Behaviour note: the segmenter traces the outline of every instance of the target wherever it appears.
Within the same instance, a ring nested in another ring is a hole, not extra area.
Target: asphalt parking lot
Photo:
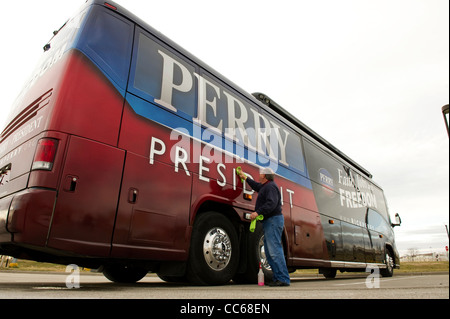
[[[72,274],[64,273],[40,273],[1,271],[0,276],[0,299],[152,299],[180,299],[184,300],[205,299],[241,299],[252,300],[275,299],[398,299],[449,299],[449,277],[448,273],[415,274],[399,275],[389,278],[371,278],[366,274],[353,274],[339,275],[334,279],[329,280],[319,276],[293,276],[290,287],[273,287],[253,285],[239,285],[232,283],[222,286],[211,286],[203,287],[174,283],[168,283],[161,280],[155,275],[148,275],[138,283],[125,285],[110,282],[101,274],[82,273],[75,281]]]

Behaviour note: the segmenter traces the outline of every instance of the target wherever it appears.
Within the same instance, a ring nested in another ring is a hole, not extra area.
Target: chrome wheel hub
[[[387,253],[386,256],[386,265],[388,270],[391,271],[394,269],[394,259],[390,256],[391,255]]]
[[[214,228],[206,233],[203,245],[203,252],[205,260],[209,267],[214,270],[219,271],[224,269],[228,264],[230,260],[232,252],[232,248],[231,243],[229,236],[223,229],[219,228]]]
[[[265,251],[264,244],[264,236],[265,235],[261,236],[259,243],[259,250],[258,248],[259,254],[259,261],[261,262],[262,268],[267,270],[271,270],[271,268],[268,262]]]

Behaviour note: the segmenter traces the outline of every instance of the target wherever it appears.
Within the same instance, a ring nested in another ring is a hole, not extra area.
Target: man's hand
[[[247,175],[241,171],[239,175],[238,175],[241,179],[246,180],[247,179]]]
[[[260,215],[256,212],[253,212],[250,216],[250,218],[252,221],[258,217]]]

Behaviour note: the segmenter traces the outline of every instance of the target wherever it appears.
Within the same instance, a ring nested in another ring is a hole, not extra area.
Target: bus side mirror
[[[393,227],[402,225],[401,224],[401,219],[398,213],[396,213],[395,216],[395,223],[392,223],[391,226]]]

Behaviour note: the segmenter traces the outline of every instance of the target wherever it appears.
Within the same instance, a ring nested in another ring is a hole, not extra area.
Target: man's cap
[[[260,169],[260,174],[269,175],[269,174],[273,175],[274,173],[274,171],[269,167],[265,167]]]

